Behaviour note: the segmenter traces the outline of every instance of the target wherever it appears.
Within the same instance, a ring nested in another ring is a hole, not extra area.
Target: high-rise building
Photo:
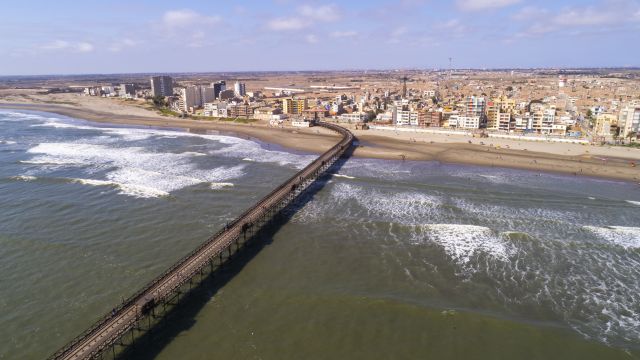
[[[302,112],[308,108],[307,98],[301,99],[297,99],[289,98],[287,99],[283,99],[283,113],[288,114],[292,114],[297,115],[302,114]]]
[[[486,102],[484,97],[468,96],[465,101],[465,111],[467,116],[477,116],[482,119],[484,117]]]
[[[213,87],[199,86],[201,100],[202,104],[214,101],[216,98],[215,94],[215,90]]]
[[[217,98],[218,98],[221,92],[226,90],[226,82],[223,80],[221,80],[211,84],[211,86],[214,90],[214,97]]]
[[[514,130],[516,124],[512,122],[512,114],[515,108],[515,101],[504,96],[489,101],[486,106],[487,112],[487,129],[495,130],[508,131]]]
[[[202,99],[200,90],[198,86],[188,86],[188,87],[181,89],[180,106],[181,109],[186,112],[191,112],[192,108],[197,108],[202,106]]]
[[[159,95],[164,97],[173,95],[173,79],[169,76],[155,76],[150,78],[150,82],[151,86],[152,96],[157,96]]]
[[[134,84],[121,84],[120,87],[119,95],[122,97],[131,97],[135,96],[136,91],[135,86]]]
[[[245,83],[235,82],[234,87],[234,92],[236,96],[242,97],[246,95],[246,90]]]
[[[624,138],[628,137],[632,133],[640,134],[640,104],[631,104],[621,109],[618,120],[619,125],[621,130],[619,135]]]

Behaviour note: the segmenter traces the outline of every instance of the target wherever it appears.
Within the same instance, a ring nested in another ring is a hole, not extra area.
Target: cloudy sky
[[[448,58],[453,57],[453,66],[460,68],[640,66],[640,0],[385,0],[319,1],[311,0],[143,1],[22,0],[7,2],[0,12],[0,75],[217,71],[437,68],[448,67]]]

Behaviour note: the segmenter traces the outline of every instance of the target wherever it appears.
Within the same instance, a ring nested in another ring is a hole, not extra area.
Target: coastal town
[[[318,121],[336,123],[351,130],[356,137],[355,157],[395,160],[433,161],[444,164],[464,164],[521,169],[625,180],[640,183],[638,129],[640,125],[640,72],[632,69],[615,69],[459,70],[388,70],[276,72],[72,75],[61,76],[7,78],[0,82],[0,107],[50,112],[97,122],[182,129],[193,132],[223,133],[250,138],[298,151],[317,154],[331,147],[336,141],[331,133],[316,125]]]
[[[177,79],[170,76],[151,76],[147,82],[98,85],[83,88],[83,94],[89,96],[117,97],[153,103],[165,114],[181,117],[258,120],[268,121],[271,126],[287,126],[308,127],[316,120],[334,121],[363,129],[372,128],[399,131],[419,131],[465,133],[478,137],[511,136],[522,139],[620,145],[635,144],[640,134],[640,85],[635,72],[613,71],[563,70],[559,71],[543,70],[474,71],[470,70],[451,70],[447,71],[411,71],[363,72],[359,74],[312,74],[308,76],[266,76],[271,84],[265,86],[263,77],[233,80],[230,76],[209,82],[198,79]]]

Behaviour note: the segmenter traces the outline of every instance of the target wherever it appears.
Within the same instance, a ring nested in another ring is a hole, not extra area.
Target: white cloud
[[[135,46],[139,43],[136,41],[128,38],[124,38],[116,41],[111,44],[108,48],[109,51],[115,52],[119,52],[127,48],[130,48]]]
[[[299,18],[279,18],[271,20],[267,23],[267,27],[271,30],[280,31],[299,30],[305,28],[310,25],[309,22]]]
[[[296,14],[292,16],[276,18],[267,22],[267,29],[274,31],[292,31],[304,29],[320,22],[332,22],[337,21],[340,17],[340,12],[336,5],[331,4],[315,7],[308,5],[299,6]]]
[[[318,42],[318,39],[316,35],[310,34],[306,36],[305,35],[305,40],[307,43],[314,44]]]
[[[337,7],[333,5],[328,5],[316,7],[313,7],[309,5],[306,5],[299,7],[298,12],[300,15],[317,21],[329,22],[338,20],[340,17],[340,13]]]
[[[538,36],[549,33],[562,31],[567,33],[571,32],[575,34],[583,33],[575,30],[585,29],[592,33],[597,32],[605,32],[614,29],[619,29],[634,23],[640,23],[640,16],[636,15],[640,13],[640,5],[634,1],[620,0],[608,0],[598,6],[574,7],[568,7],[561,10],[551,17],[549,11],[545,9],[524,8],[519,12],[514,14],[513,18],[518,20],[529,21],[530,23],[526,30],[517,34],[516,37]]]
[[[349,38],[357,36],[359,34],[355,31],[335,31],[331,33],[330,32],[330,37],[337,38]]]
[[[500,8],[505,7],[519,3],[522,0],[457,0],[456,5],[457,3],[458,8],[464,11],[479,11],[483,10]]]
[[[515,20],[522,21],[535,20],[548,15],[549,11],[545,9],[531,6],[526,6],[511,16],[511,18]]]
[[[192,27],[202,25],[212,25],[220,22],[221,18],[218,16],[206,16],[189,9],[183,9],[181,10],[171,10],[165,12],[162,18],[162,24],[169,30],[177,28]]]
[[[405,26],[395,28],[391,33],[391,36],[394,37],[398,37],[403,35],[407,33],[408,32],[408,28]]]
[[[215,27],[222,23],[222,17],[215,15],[202,14],[190,9],[180,9],[178,10],[170,10],[165,12],[159,21],[154,24],[154,28],[169,41],[184,46],[194,48],[205,47],[214,43],[210,38],[216,34]]]
[[[463,24],[457,19],[452,19],[445,22],[435,24],[434,27],[436,29],[445,32],[449,34],[455,34],[459,35],[467,31],[467,27]]]
[[[93,44],[86,42],[73,42],[62,40],[55,40],[39,47],[43,50],[54,51],[60,51],[64,50],[69,51],[81,53],[85,53],[90,52],[94,50]]]

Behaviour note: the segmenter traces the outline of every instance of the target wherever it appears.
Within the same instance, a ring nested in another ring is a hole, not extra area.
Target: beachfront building
[[[119,92],[119,96],[122,97],[127,98],[131,98],[135,97],[136,93],[136,88],[134,84],[120,84]]]
[[[185,112],[192,113],[198,108],[202,107],[203,103],[200,88],[197,86],[188,86],[185,88],[180,89],[180,109]]]
[[[209,102],[212,102],[216,99],[215,94],[214,87],[198,86],[200,94],[200,96],[202,104]]]
[[[253,118],[254,108],[247,104],[240,104],[236,105],[231,105],[227,107],[227,116],[233,118],[243,118],[248,119]]]
[[[387,124],[391,124],[393,121],[393,112],[388,111],[388,112],[381,113],[377,115],[375,121],[378,122]]]
[[[286,115],[282,114],[281,110],[279,108],[265,107],[259,107],[254,109],[254,113],[253,117],[256,119],[269,121],[274,120],[278,120],[285,119]]]
[[[609,137],[613,135],[617,132],[618,124],[618,116],[612,114],[608,114],[600,114],[596,117],[594,131],[597,136]]]
[[[402,110],[395,108],[393,114],[394,124],[398,126],[408,126],[406,125],[414,126],[419,126],[418,117],[418,111]]]
[[[515,130],[524,132],[533,129],[533,118],[531,114],[527,112],[523,115],[519,115],[515,116],[514,127]]]
[[[450,115],[448,122],[448,126],[452,128],[469,129],[479,129],[481,120],[479,116],[470,116]]]
[[[164,97],[173,95],[173,79],[169,76],[155,76],[150,78],[150,81],[152,96],[162,96]]]
[[[298,99],[291,98],[287,98],[282,100],[283,113],[287,114],[298,115],[302,114],[304,110],[308,109],[308,103],[306,98]]]
[[[354,123],[361,123],[366,121],[368,117],[367,113],[361,112],[354,112],[352,113],[345,113],[339,116],[338,119],[339,122]]]
[[[501,131],[511,131],[515,129],[515,123],[512,122],[512,114],[516,107],[515,100],[510,99],[505,96],[501,96],[488,102],[486,107],[487,109],[487,129]]]
[[[465,114],[466,116],[473,117],[477,116],[482,119],[484,117],[486,105],[486,101],[484,97],[468,96],[465,100],[464,104]]]
[[[443,113],[440,111],[427,110],[423,110],[418,112],[418,125],[422,127],[440,127],[442,123],[443,119]]]
[[[547,108],[542,110],[540,109],[532,112],[532,129],[538,133],[543,134],[551,134],[553,131],[553,125],[555,124],[556,110],[555,108]]]
[[[635,133],[637,139],[637,135],[640,134],[640,103],[638,104],[631,104],[622,108],[619,114],[618,122],[621,129],[620,134],[621,138],[628,138],[630,134],[632,135]],[[633,139],[633,136],[630,138]]]
[[[204,116],[217,117],[225,118],[228,117],[227,104],[225,103],[205,103],[204,106]]]

